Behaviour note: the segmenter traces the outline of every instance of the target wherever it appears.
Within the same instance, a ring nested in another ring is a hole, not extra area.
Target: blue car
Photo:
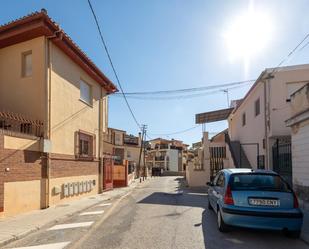
[[[245,169],[224,169],[217,174],[213,182],[208,182],[208,208],[214,210],[217,215],[217,223],[219,231],[226,232],[232,226],[257,229],[281,230],[293,237],[299,237],[301,230],[303,219],[303,215],[299,207],[297,197],[287,182],[282,179],[280,175],[272,171]]]

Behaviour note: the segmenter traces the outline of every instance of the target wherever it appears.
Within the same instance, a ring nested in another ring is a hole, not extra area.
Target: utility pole
[[[145,141],[146,143],[147,126],[146,126],[144,131],[145,135],[143,145],[143,153],[144,151],[143,158],[143,182],[146,177],[147,180],[146,169],[146,163],[145,159],[146,151],[146,145]]]
[[[143,147],[144,141],[145,132],[147,128],[147,126],[143,124],[142,125],[142,135],[140,149],[139,158],[138,169],[137,174],[138,172],[138,176],[140,179],[140,183],[142,179],[141,178],[141,159]]]
[[[225,92],[227,97],[227,101],[228,109],[230,105],[229,100],[229,89],[227,89],[223,90],[224,94]]]

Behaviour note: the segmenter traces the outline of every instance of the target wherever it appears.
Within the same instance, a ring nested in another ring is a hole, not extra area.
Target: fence
[[[278,139],[277,141],[273,146],[272,150],[273,154],[273,169],[279,174],[288,182],[292,185],[292,162],[291,147],[291,143],[288,143],[280,144]]]

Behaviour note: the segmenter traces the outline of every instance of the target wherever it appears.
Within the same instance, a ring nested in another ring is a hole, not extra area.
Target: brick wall
[[[0,134],[0,212],[4,211],[3,210],[4,202],[4,182],[28,181],[35,180],[39,180],[46,177],[46,160],[43,153],[37,152],[20,150],[4,149],[4,138],[3,134]]]
[[[39,180],[47,178],[46,165],[46,154],[44,153],[31,151],[21,150],[4,149],[4,135],[0,133],[0,212],[3,212],[4,204],[4,183],[9,182],[26,181]],[[99,161],[96,159],[92,161],[82,160],[78,160],[73,156],[57,154],[51,154],[50,159],[50,178],[57,178],[74,176],[95,175],[99,175]]]
[[[50,175],[51,178],[56,178],[73,176],[94,175],[98,175],[99,173],[99,161],[97,160],[90,161],[86,160],[79,160],[75,159],[75,156],[64,155],[58,154],[52,154],[51,156]]]

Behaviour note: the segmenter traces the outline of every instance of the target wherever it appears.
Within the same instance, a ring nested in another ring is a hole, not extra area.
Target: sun
[[[242,58],[240,59],[248,60],[262,52],[266,48],[269,43],[272,36],[272,21],[269,16],[265,13],[258,13],[251,9],[246,13],[238,16],[234,18],[230,25],[224,33],[225,41],[229,52],[229,56],[231,60]]]

